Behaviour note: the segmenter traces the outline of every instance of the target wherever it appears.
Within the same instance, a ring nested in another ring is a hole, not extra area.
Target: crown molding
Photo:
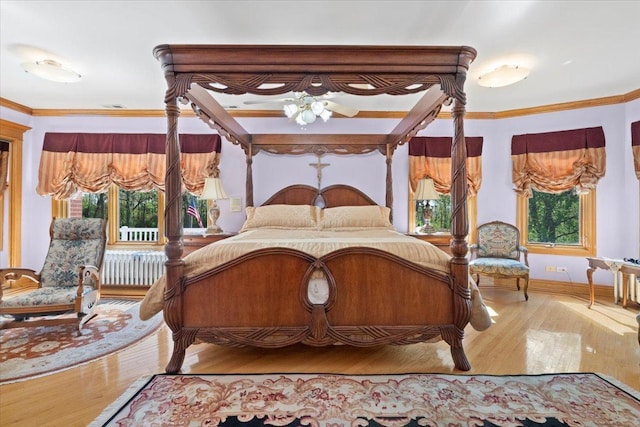
[[[482,119],[487,120],[508,118],[579,109],[626,103],[640,98],[640,88],[625,94],[578,101],[574,101],[520,109],[507,110],[496,112],[465,112],[465,119]],[[124,109],[120,110],[108,109],[34,109],[0,97],[0,106],[33,116],[100,116],[123,117],[165,117],[165,110]],[[278,110],[228,110],[229,114],[234,117],[261,118],[284,117],[283,112]],[[398,119],[402,119],[407,113],[403,111],[360,111],[355,118]],[[451,113],[447,111],[442,111],[438,114],[437,119],[451,119]],[[193,111],[189,109],[182,109],[181,115],[195,117]],[[339,114],[333,118],[342,118]]]
[[[0,97],[0,106],[8,108],[18,112],[33,116],[33,109],[30,108],[15,102],[8,100],[4,98]]]
[[[538,114],[595,107],[626,103],[634,100],[640,98],[640,88],[625,94],[579,101],[575,101],[521,109],[508,110],[500,112],[494,113],[494,118],[499,119]]]

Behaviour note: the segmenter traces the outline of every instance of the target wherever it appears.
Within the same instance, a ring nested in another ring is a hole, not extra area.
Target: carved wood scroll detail
[[[230,142],[235,145],[240,145],[243,149],[246,155],[249,151],[248,147],[244,146],[239,140],[230,133],[228,131],[225,126],[219,123],[202,111],[196,104],[192,103],[191,105],[192,109],[198,118],[208,125],[211,129],[216,130],[218,134],[226,139]]]
[[[408,95],[426,91],[434,85],[439,84],[444,92],[449,96],[466,103],[466,94],[453,75],[412,75],[408,76],[340,75],[324,74],[320,75],[306,74],[265,74],[239,75],[181,73],[176,76],[171,89],[172,95],[180,99],[184,97],[193,83],[198,84],[204,88],[213,92],[231,95],[239,95],[250,94],[262,96],[271,96],[303,91],[315,96],[323,95],[329,92],[339,92],[359,96],[374,96],[383,94],[394,95]],[[261,87],[267,83],[268,87]]]
[[[311,144],[307,145],[303,144],[293,144],[289,145],[262,145],[258,146],[259,149],[273,154],[287,154],[291,155],[314,154],[318,155],[329,154],[345,155],[350,154],[366,154],[377,150],[383,152],[386,148],[385,146],[375,145],[368,146],[366,145],[327,145]]]
[[[441,76],[417,75],[402,76],[386,75],[320,74],[292,74],[284,73],[272,74],[259,74],[244,75],[230,74],[190,74],[190,82],[199,84],[206,89],[219,93],[235,95],[251,94],[263,96],[281,95],[290,92],[300,92],[304,91],[314,96],[318,96],[331,92],[341,92],[361,96],[371,96],[383,94],[398,95],[407,95],[425,91],[435,84],[440,84],[452,90],[450,96],[454,95],[455,79]]]

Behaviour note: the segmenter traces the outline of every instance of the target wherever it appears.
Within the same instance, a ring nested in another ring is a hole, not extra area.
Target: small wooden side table
[[[225,239],[236,235],[238,233],[219,233],[221,234],[201,235],[183,235],[183,257],[198,249],[211,243]]]
[[[631,282],[640,274],[640,265],[626,262],[622,260],[616,260],[603,258],[587,257],[589,267],[586,272],[589,285],[590,299],[589,308],[593,305],[595,298],[595,293],[592,276],[594,271],[599,268],[605,270],[611,271],[614,275],[614,302],[617,303],[621,296],[622,299],[622,305],[625,309],[628,303],[629,287],[636,284]]]
[[[407,233],[407,235],[418,239],[426,241],[431,243],[451,256],[450,243],[451,239],[451,235],[447,233],[420,234],[420,233]]]

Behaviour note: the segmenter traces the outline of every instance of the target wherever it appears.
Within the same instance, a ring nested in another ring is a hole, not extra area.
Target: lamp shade
[[[205,183],[203,191],[201,195],[200,194],[200,199],[211,200],[216,200],[229,199],[222,185],[222,183],[219,177],[210,177],[205,179]]]
[[[438,200],[439,196],[435,189],[433,180],[428,178],[424,178],[419,180],[417,189],[415,195],[415,200]]]

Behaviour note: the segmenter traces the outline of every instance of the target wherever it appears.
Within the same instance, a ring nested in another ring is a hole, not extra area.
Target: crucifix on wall
[[[312,168],[313,167],[317,169],[318,190],[322,189],[321,188],[322,170],[325,166],[326,167],[331,165],[328,163],[322,163],[321,160],[322,154],[317,154],[318,160],[316,161],[318,162],[309,164]]]

